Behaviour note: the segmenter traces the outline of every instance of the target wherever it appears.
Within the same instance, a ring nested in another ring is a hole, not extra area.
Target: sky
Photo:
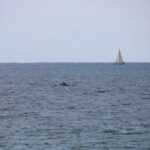
[[[0,0],[0,62],[111,62],[115,61],[118,49],[121,49],[125,62],[150,62],[150,0]]]

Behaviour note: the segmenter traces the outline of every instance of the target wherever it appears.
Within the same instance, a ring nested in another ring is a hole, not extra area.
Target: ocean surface
[[[0,64],[0,150],[150,150],[150,63],[128,63],[124,65],[116,65],[109,63],[54,63],[12,64],[4,64]]]

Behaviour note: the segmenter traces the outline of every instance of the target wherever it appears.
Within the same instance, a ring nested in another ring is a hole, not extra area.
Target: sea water
[[[0,64],[0,150],[125,150],[129,149],[137,150],[150,149],[150,63],[128,63],[124,65],[116,65],[109,63],[44,63],[22,64]],[[62,85],[63,82],[68,85]]]

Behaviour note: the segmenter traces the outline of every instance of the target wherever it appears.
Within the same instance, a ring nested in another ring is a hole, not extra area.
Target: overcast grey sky
[[[0,0],[0,62],[39,62],[43,61],[50,62],[63,62],[61,61],[70,62],[111,62],[115,60],[117,51],[120,47],[122,51],[125,61],[150,61],[150,0]]]

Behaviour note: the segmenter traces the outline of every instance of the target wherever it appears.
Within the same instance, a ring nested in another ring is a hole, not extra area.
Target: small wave
[[[32,83],[27,84],[31,86],[35,86],[39,83],[35,82],[32,82],[34,83]]]
[[[10,91],[6,92],[7,91],[3,92],[0,92],[0,96],[6,96],[6,97],[11,95],[16,93],[14,91]]]
[[[150,128],[150,124],[146,124],[142,123],[141,125],[145,128]]]
[[[142,93],[141,94],[142,99],[145,99],[148,100],[146,99],[150,100],[150,91],[148,94],[146,91]]]
[[[143,92],[142,94],[141,92],[141,95],[146,96],[150,96],[150,92],[148,93]]]
[[[73,106],[68,107],[69,110],[75,109],[75,107]]]
[[[83,92],[84,95],[92,94],[93,93],[87,92]]]
[[[126,132],[121,134],[125,135],[140,135],[144,133],[141,132]]]
[[[145,99],[148,100],[146,99],[150,100],[150,97],[142,97],[142,99]]]
[[[119,131],[114,129],[107,129],[109,130],[104,130],[103,133],[108,133],[115,134],[119,134]]]
[[[133,103],[124,103],[121,105],[128,106],[132,104]]]
[[[99,90],[95,92],[98,93],[104,93],[109,91],[103,90]]]

